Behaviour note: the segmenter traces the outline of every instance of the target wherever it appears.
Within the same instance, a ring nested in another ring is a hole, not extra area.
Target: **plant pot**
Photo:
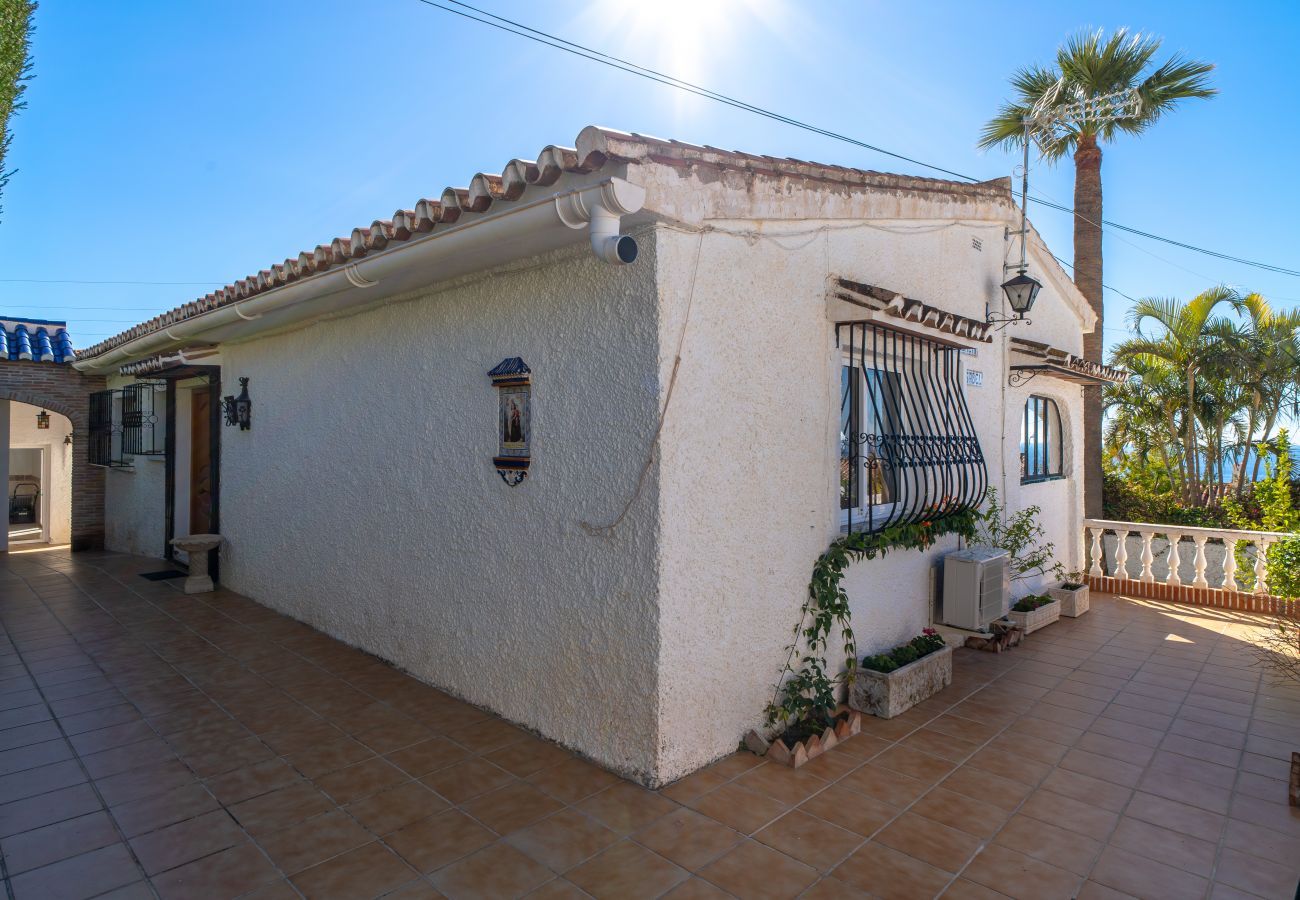
[[[837,709],[835,722],[818,735],[813,735],[793,745],[788,747],[779,734],[769,742],[754,730],[746,734],[744,743],[752,751],[780,764],[797,768],[860,732],[861,724],[861,714],[842,705]]]
[[[1087,612],[1090,607],[1090,594],[1088,585],[1084,584],[1072,589],[1061,584],[1048,590],[1049,595],[1060,602],[1061,609],[1060,614],[1069,617],[1077,617]]]
[[[1008,613],[1009,618],[1028,635],[1033,632],[1057,621],[1060,617],[1062,604],[1058,598],[1029,612],[1017,612],[1013,610]]]
[[[891,718],[897,716],[946,687],[952,680],[952,647],[944,648],[888,673],[874,671],[858,668],[850,685],[849,704],[851,708],[883,718]]]

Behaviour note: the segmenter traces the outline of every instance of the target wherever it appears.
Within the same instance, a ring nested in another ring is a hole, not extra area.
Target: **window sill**
[[[1029,478],[1021,478],[1020,483],[1024,485],[1066,480],[1066,476],[1062,474],[1040,476]]]

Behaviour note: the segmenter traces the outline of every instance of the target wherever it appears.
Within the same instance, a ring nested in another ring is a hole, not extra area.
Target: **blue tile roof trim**
[[[70,363],[77,357],[64,323],[51,321],[26,319],[22,320],[10,319],[0,316],[0,361],[10,361],[27,360],[59,364]]]
[[[511,357],[504,360],[491,370],[488,374],[490,378],[527,374],[531,372],[530,368],[526,365],[521,357]]]

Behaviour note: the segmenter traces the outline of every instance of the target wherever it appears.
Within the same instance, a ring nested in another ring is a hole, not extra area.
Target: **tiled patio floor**
[[[864,897],[1292,897],[1300,874],[1300,813],[1286,805],[1287,758],[1300,743],[1300,691],[1263,684],[1244,638],[1256,624],[1248,616],[1098,596],[1089,615],[1052,626],[1005,655],[958,651],[953,686],[894,721],[868,719],[861,735],[795,773],[740,753],[657,793],[629,783],[231,592],[185,598],[172,583],[140,579],[158,560],[53,551],[0,558],[0,844],[9,896],[26,898],[425,897]]]

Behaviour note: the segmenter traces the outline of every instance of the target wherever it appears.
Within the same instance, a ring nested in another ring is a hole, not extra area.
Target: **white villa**
[[[967,184],[752,155],[588,127],[571,148],[553,147],[434,196],[79,352],[72,366],[107,383],[90,401],[88,461],[106,469],[104,533],[107,548],[185,561],[170,539],[205,532],[223,537],[212,563],[219,582],[651,786],[669,782],[735,750],[744,732],[762,722],[817,558],[841,532],[933,518],[979,504],[989,485],[1014,509],[1036,504],[1067,569],[1082,569],[1082,389],[1120,376],[1077,357],[1095,320],[1086,302],[1031,228],[1027,271],[1043,285],[1028,318],[998,329],[988,320],[1010,314],[1001,285],[1020,256],[1020,217],[1007,180]],[[846,579],[860,654],[897,645],[937,619],[939,561],[959,543],[950,535],[925,552],[900,551],[854,566]]]

